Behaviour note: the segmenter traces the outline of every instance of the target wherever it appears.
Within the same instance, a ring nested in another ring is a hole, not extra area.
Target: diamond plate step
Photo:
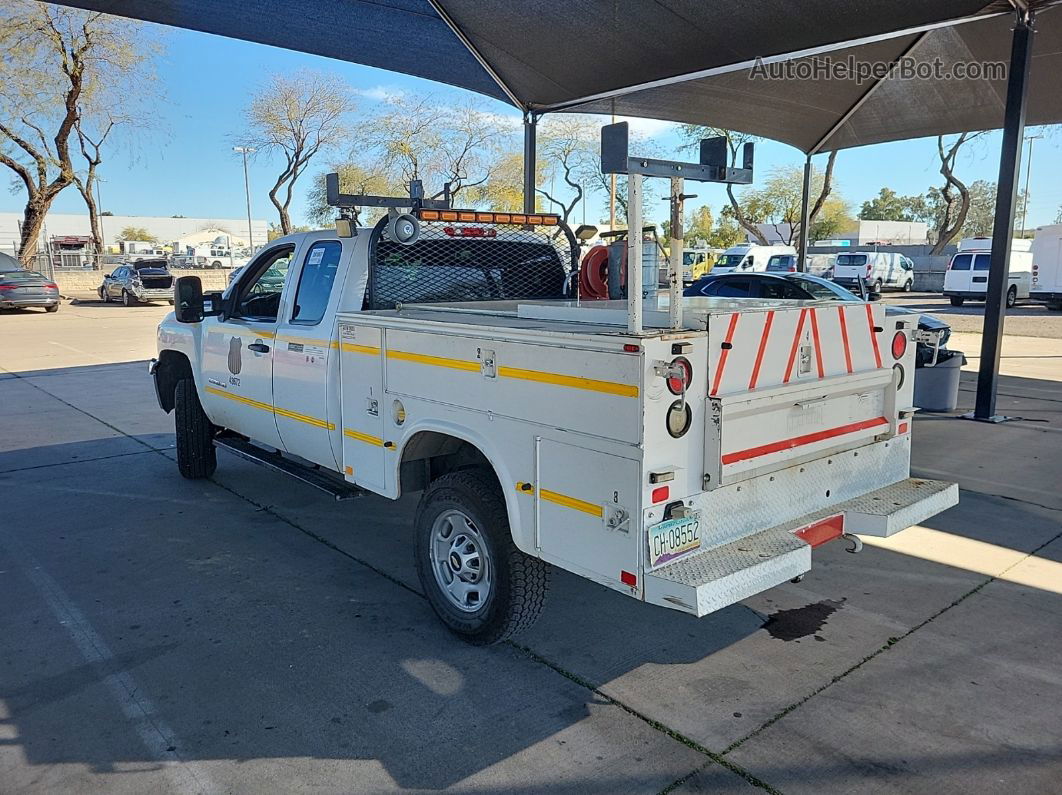
[[[956,483],[916,478],[908,478],[896,483],[842,503],[832,510],[845,512],[845,532],[865,535],[886,537],[919,523],[957,504],[958,500],[958,487]]]
[[[811,547],[792,533],[785,524],[682,559],[647,574],[645,578],[645,598],[648,602],[702,616],[785,582],[811,569]]]
[[[845,532],[884,537],[906,529],[958,503],[958,486],[954,483],[913,478],[901,481],[718,547],[706,549],[648,573],[645,577],[645,601],[702,616],[785,582],[811,569],[811,546],[793,534],[795,530],[843,512]]]

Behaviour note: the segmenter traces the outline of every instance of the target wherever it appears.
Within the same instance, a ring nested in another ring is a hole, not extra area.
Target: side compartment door
[[[273,358],[273,391],[276,420],[283,446],[289,452],[326,467],[339,470],[330,435],[336,430],[336,418],[329,416],[328,406],[329,372],[337,372],[333,359],[338,349],[334,326],[334,311],[342,286],[336,284],[342,271],[340,266],[344,256],[344,245],[339,239],[331,240],[315,240],[303,246],[292,269],[290,294],[292,298],[286,303],[278,326]]]
[[[245,270],[227,301],[228,312],[225,321],[208,317],[204,322],[203,359],[203,404],[207,414],[215,424],[231,429],[265,445],[280,448],[282,444],[273,412],[272,373],[276,329],[289,267],[296,250],[295,244],[286,244],[263,251]]]

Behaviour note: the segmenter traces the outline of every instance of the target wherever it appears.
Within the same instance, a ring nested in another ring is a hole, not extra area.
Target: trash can
[[[655,241],[643,241],[642,250],[642,294],[643,300],[655,299],[658,291],[659,267],[658,247]],[[623,240],[608,245],[609,257],[609,298],[619,298],[625,296],[626,292],[620,285],[620,274],[621,266],[626,260],[627,240]]]
[[[953,411],[957,408],[961,366],[967,362],[963,352],[944,349],[939,351],[936,366],[917,367],[915,371],[914,390],[914,406],[929,412],[946,412]]]

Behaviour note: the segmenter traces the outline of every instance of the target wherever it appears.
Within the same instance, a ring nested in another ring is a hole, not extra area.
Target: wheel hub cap
[[[492,584],[492,578],[489,551],[484,538],[477,527],[466,514],[458,510],[449,510],[440,515],[433,524],[430,539],[430,557],[436,581],[443,594],[452,605],[465,612],[473,612],[481,608],[488,598]]]

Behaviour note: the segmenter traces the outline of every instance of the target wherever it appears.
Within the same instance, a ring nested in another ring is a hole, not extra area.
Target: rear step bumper
[[[810,570],[812,545],[794,534],[799,530],[829,517],[844,514],[844,532],[876,536],[888,536],[920,522],[958,503],[958,487],[956,483],[909,478],[865,495],[735,541],[688,556],[647,574],[645,578],[645,601],[702,616],[781,584]]]

